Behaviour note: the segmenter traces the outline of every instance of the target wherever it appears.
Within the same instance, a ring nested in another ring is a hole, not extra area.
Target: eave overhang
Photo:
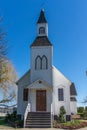
[[[51,85],[47,82],[43,80],[39,79],[35,81],[28,86],[27,87],[27,88],[32,89],[52,89],[53,88],[52,85]]]

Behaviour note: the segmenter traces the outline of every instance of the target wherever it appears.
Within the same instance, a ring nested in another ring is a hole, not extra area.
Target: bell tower
[[[41,10],[39,18],[37,22],[37,35],[34,41],[31,45],[31,83],[39,79],[46,81],[51,84],[52,78],[52,45],[48,38],[48,24],[44,14],[44,12],[45,11]]]
[[[37,35],[40,36],[48,36],[48,24],[44,15],[44,10],[41,10],[39,18],[37,22]]]

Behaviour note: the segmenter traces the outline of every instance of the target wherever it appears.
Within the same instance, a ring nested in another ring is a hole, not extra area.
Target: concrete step
[[[45,120],[39,119],[27,119],[26,122],[50,122],[50,119],[43,119]]]
[[[25,124],[28,125],[50,125],[50,123],[42,122],[44,123],[37,122],[39,123],[36,122],[32,123],[28,122],[28,123]]]
[[[25,128],[51,128],[51,125],[26,125]]]
[[[31,117],[27,117],[27,119],[40,119],[41,121],[41,119],[45,120],[46,119],[50,119],[50,117],[43,117],[33,116]]]
[[[28,113],[29,118],[31,116],[45,116],[43,117],[47,116],[50,116],[50,113],[41,113],[37,112],[39,113]]]
[[[50,128],[51,126],[51,116],[50,112],[30,112],[30,114],[29,112],[26,120],[26,124],[25,127],[28,128]]]

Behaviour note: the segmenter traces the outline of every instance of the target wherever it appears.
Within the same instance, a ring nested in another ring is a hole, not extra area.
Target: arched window
[[[44,27],[40,27],[39,30],[39,34],[45,34],[45,28]]]
[[[37,56],[35,60],[35,70],[40,70],[41,68],[41,57],[39,56]]]
[[[46,56],[44,56],[46,55],[42,56],[42,69],[47,69],[48,67],[48,61]]]

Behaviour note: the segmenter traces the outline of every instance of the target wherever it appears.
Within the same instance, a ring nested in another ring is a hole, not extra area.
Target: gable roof
[[[29,85],[28,84],[27,88],[32,89],[33,88],[34,89],[38,88],[36,89],[40,88],[38,89],[42,88],[45,89],[43,88],[47,89],[45,88],[52,89],[52,85],[48,83],[48,82],[41,79],[39,79],[33,82]]]
[[[47,23],[47,21],[44,14],[44,10],[41,10],[39,18],[37,22],[38,23]]]
[[[52,45],[47,36],[40,36],[36,37],[36,38],[32,44],[31,43],[31,47],[34,46],[52,46]]]
[[[60,80],[63,79],[69,84],[69,87],[71,85],[71,81],[58,69],[53,65],[52,67],[53,73],[57,73],[58,79],[60,76]]]
[[[58,76],[61,78],[58,80],[62,80],[60,79],[64,78],[70,87],[70,96],[76,96],[77,94],[76,89],[74,83],[73,83],[60,72],[56,67],[52,66],[53,70],[55,70],[54,74],[56,72],[57,72],[57,76]]]
[[[19,83],[23,83],[23,82],[27,85],[29,85],[30,81],[30,70],[29,70],[16,82],[17,86]]]
[[[70,87],[70,95],[77,95],[76,89],[74,83],[72,83]]]

